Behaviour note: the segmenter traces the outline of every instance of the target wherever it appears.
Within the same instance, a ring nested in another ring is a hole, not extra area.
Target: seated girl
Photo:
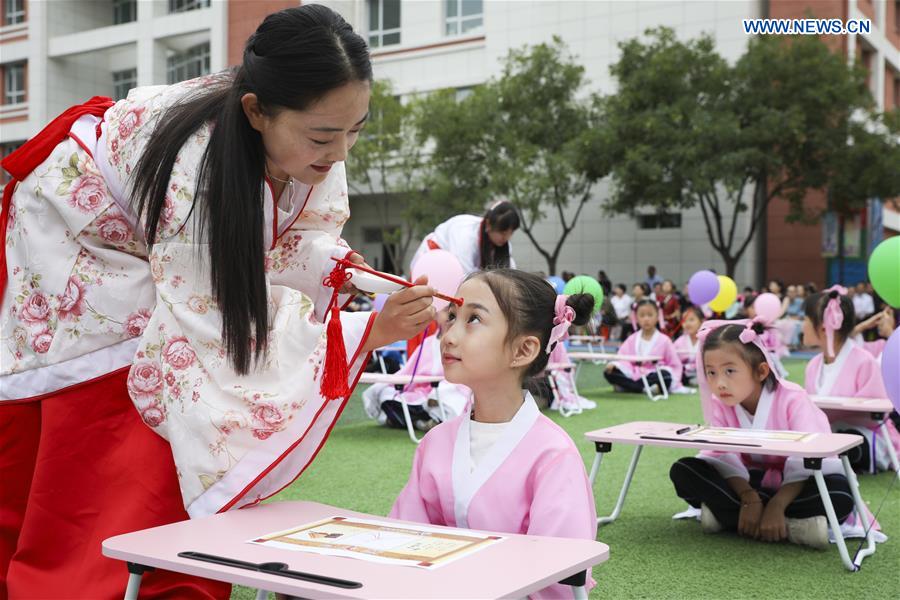
[[[701,509],[701,525],[704,532],[735,531],[740,535],[771,542],[784,540],[821,549],[828,548],[828,528],[823,505],[814,479],[800,457],[763,456],[736,452],[702,451],[699,456],[682,458],[672,465],[670,473],[677,495],[694,507]],[[743,320],[738,322],[708,321],[701,327],[698,363],[702,407],[706,424],[715,427],[779,430],[828,433],[830,429],[826,416],[799,386],[779,378],[761,341],[765,328],[760,322]],[[822,470],[838,520],[845,521],[854,507],[850,488],[837,456],[823,459]]]
[[[681,361],[683,369],[682,384],[687,387],[697,387],[696,357],[698,346],[698,332],[704,320],[703,312],[699,307],[692,305],[685,309],[681,324],[682,335],[674,341],[674,345]]]
[[[810,394],[829,396],[861,398],[887,398],[880,366],[872,355],[849,338],[855,324],[854,306],[843,287],[835,286],[822,293],[809,296],[805,306],[806,316],[804,321],[803,336],[804,345],[821,348],[825,351],[813,357],[807,365],[805,377],[805,389]],[[900,452],[900,435],[890,420],[883,429],[865,413],[828,410],[827,414],[834,430],[861,434],[865,440],[864,444],[853,449],[849,456],[855,470],[873,472],[890,468],[890,462],[885,443],[892,443],[896,451]],[[886,430],[888,440],[879,433]]]
[[[661,356],[663,360],[659,363],[660,369],[666,388],[671,391],[677,391],[681,387],[682,363],[671,339],[659,331],[661,315],[658,305],[651,299],[642,299],[633,306],[632,319],[635,323],[636,331],[626,339],[618,351],[620,355]],[[642,393],[646,390],[641,376],[645,374],[648,386],[660,385],[659,378],[652,362],[638,363],[623,361],[615,361],[608,364],[604,373],[605,377],[617,392]],[[673,390],[673,381],[677,384]]]
[[[857,324],[853,331],[852,339],[859,345],[872,355],[880,364],[881,360],[881,356],[887,341],[896,328],[896,317],[897,311],[889,306],[885,306],[885,309],[862,322]],[[863,334],[873,328],[877,329],[878,338],[871,341],[867,341],[863,338]]]
[[[538,276],[517,270],[500,269],[472,274],[459,288],[457,295],[466,300],[462,307],[451,306],[448,323],[440,344],[446,380],[470,387],[474,396],[472,411],[431,429],[416,450],[410,477],[391,510],[390,517],[417,522],[512,533],[590,539],[596,539],[596,517],[594,499],[579,450],[565,431],[540,413],[531,395],[522,389],[523,380],[544,371],[554,345],[561,341],[572,324],[586,323],[595,302],[591,295],[558,296],[551,285]],[[556,584],[531,595],[535,598],[573,598],[574,587]]]

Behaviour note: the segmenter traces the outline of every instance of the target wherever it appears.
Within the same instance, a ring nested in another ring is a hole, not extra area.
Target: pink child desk
[[[393,385],[398,392],[397,398],[401,405],[409,437],[416,445],[421,441],[415,434],[407,403],[400,394],[406,385],[421,383],[428,383],[435,391],[439,408],[443,417],[445,415],[443,406],[440,402],[438,391],[439,384],[444,378],[439,375],[408,375],[377,373],[362,373],[359,379],[360,384],[384,384]]]
[[[338,515],[396,521],[312,502],[293,501],[270,503],[112,537],[103,542],[102,551],[105,556],[127,562],[130,574],[125,599],[137,598],[142,573],[150,568],[157,568],[260,589],[259,598],[269,591],[309,598],[481,598],[521,597],[557,582],[580,585],[586,570],[608,559],[609,549],[605,544],[591,540],[503,534],[503,541],[431,571],[419,568],[382,564],[349,558],[290,551],[250,544],[249,540],[264,534]],[[254,563],[285,563],[287,569],[359,583],[357,588],[345,588],[241,568],[206,562],[178,556],[187,550]]]
[[[663,357],[652,355],[642,356],[611,353],[583,352],[569,352],[569,358],[574,361],[578,362],[578,369],[584,361],[589,361],[595,364],[605,364],[616,361],[628,362],[636,365],[640,365],[644,363],[652,363],[655,369],[658,379],[660,388],[662,393],[654,396],[645,374],[641,375],[646,394],[651,401],[656,401],[669,398],[668,391],[660,370],[659,363]],[[575,378],[577,381],[578,370],[576,368]]]
[[[812,438],[800,441],[772,441],[747,438],[745,445],[738,442],[727,443],[685,438],[680,440],[678,432],[694,427],[686,424],[647,421],[627,423],[585,433],[586,438],[595,444],[596,453],[589,477],[592,487],[598,474],[603,455],[611,451],[614,443],[636,446],[614,509],[610,515],[598,518],[598,525],[610,523],[618,518],[635,471],[643,446],[654,446],[730,452],[750,452],[754,454],[804,458],[804,467],[812,470],[825,510],[829,525],[835,534],[841,560],[848,570],[855,571],[865,557],[875,552],[875,542],[869,526],[868,514],[859,491],[858,481],[844,452],[862,443],[862,439],[859,435],[828,433],[815,433]],[[828,492],[822,471],[822,458],[839,455],[854,498],[857,515],[867,532],[867,547],[858,553],[855,560],[851,560]],[[756,434],[765,433],[761,430],[754,430]]]
[[[900,477],[900,462],[887,430],[887,425],[890,413],[895,409],[889,399],[883,398],[865,398],[843,397],[811,395],[810,397],[817,406],[822,409],[863,413],[868,413],[873,421],[879,424],[880,434],[886,445],[892,468]]]

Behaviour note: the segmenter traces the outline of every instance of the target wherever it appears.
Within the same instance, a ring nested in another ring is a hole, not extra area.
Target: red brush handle
[[[385,273],[374,270],[365,266],[354,263],[346,259],[332,257],[332,260],[344,266],[362,271],[382,278],[397,284],[412,288],[415,284],[401,278]],[[433,295],[438,298],[462,307],[463,299],[449,296],[437,292]]]

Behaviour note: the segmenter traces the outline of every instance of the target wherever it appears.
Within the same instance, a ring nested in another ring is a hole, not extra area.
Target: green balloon
[[[596,279],[586,275],[582,275],[570,279],[565,285],[563,294],[570,295],[581,293],[586,293],[590,294],[595,298],[594,313],[600,312],[604,296],[603,288]]]
[[[868,261],[868,273],[869,279],[874,289],[881,298],[891,306],[895,308],[900,308],[900,236],[895,236],[881,242],[873,251]]]

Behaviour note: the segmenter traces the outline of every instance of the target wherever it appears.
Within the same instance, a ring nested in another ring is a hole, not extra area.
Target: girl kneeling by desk
[[[437,426],[425,436],[415,452],[410,479],[393,506],[390,517],[424,523],[523,534],[590,539],[596,539],[596,517],[594,500],[581,455],[569,435],[539,411],[531,395],[523,389],[523,380],[543,371],[554,346],[564,340],[571,324],[584,324],[593,310],[593,297],[587,294],[557,295],[552,286],[540,277],[520,271],[501,269],[473,274],[459,288],[458,295],[466,300],[460,308],[451,304],[449,318],[440,342],[445,379],[473,390],[473,410]],[[532,598],[573,598],[573,587],[556,584],[532,594]]]
[[[618,351],[619,355],[658,356],[663,357],[658,366],[666,388],[675,393],[681,390],[682,364],[672,340],[658,329],[662,322],[661,309],[653,299],[641,299],[633,305],[632,322],[636,331],[627,338]],[[615,361],[608,364],[603,373],[616,392],[644,393],[643,375],[645,375],[649,386],[660,385],[659,376],[652,362],[636,363],[625,361]]]
[[[700,511],[703,532],[713,533],[723,530],[736,531],[741,535],[772,542],[785,540],[818,548],[828,548],[828,531],[824,508],[811,470],[804,468],[802,458],[702,450],[698,457],[682,458],[672,465],[670,476],[678,496]],[[698,362],[702,408],[707,425],[715,427],[830,433],[830,426],[825,415],[799,386],[779,378],[761,341],[765,328],[759,321],[707,321],[701,329]],[[853,498],[838,457],[830,457],[822,460],[822,471],[838,520],[843,522],[853,510]]]

